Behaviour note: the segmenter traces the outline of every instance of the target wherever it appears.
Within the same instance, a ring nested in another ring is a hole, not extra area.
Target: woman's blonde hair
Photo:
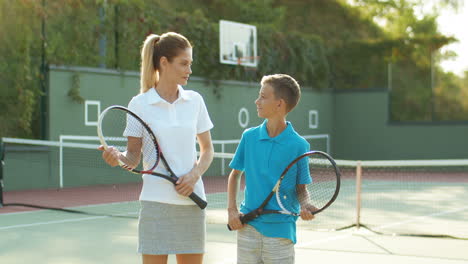
[[[183,35],[172,32],[168,32],[161,35],[152,34],[147,37],[144,42],[141,51],[140,93],[144,93],[151,88],[156,86],[159,80],[160,68],[159,62],[162,57],[166,57],[169,62],[178,55],[180,51],[192,47],[189,41]]]

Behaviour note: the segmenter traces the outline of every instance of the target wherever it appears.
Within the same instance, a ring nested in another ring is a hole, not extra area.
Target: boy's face
[[[267,84],[264,84],[259,91],[259,95],[255,102],[257,109],[258,116],[261,118],[271,118],[279,114],[280,114],[281,105],[285,103],[280,99],[276,99],[274,92],[274,88]]]

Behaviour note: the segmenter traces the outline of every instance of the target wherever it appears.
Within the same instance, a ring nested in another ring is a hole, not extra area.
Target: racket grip
[[[207,202],[200,198],[197,194],[193,192],[193,193],[189,195],[189,198],[193,201],[202,209],[206,208],[207,204]]]

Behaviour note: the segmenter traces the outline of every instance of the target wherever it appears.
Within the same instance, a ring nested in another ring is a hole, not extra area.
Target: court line
[[[467,210],[468,208],[468,206],[460,208],[431,214],[422,216],[413,217],[403,221],[385,225],[380,226],[375,228],[376,229],[382,229],[394,226],[400,225],[411,222],[417,221],[420,219],[428,218],[428,217],[445,215],[458,212],[461,211]]]
[[[347,238],[353,235],[356,232],[352,232],[343,235],[343,234],[324,239],[316,240],[310,242],[298,243],[295,246],[295,247],[304,248],[314,245],[318,244],[322,244],[328,242],[334,241]]]
[[[229,258],[221,260],[221,262],[217,262],[217,264],[233,264],[237,263],[237,258]]]
[[[89,217],[74,219],[70,219],[54,221],[41,222],[29,224],[14,225],[12,226],[0,227],[0,230],[14,229],[17,228],[37,226],[51,224],[63,223],[85,221],[99,219],[108,218],[112,216],[95,216],[93,217]],[[407,220],[395,223],[380,226],[375,229],[382,229],[394,226],[416,221],[420,219],[427,218],[433,216],[437,216],[444,215],[461,211],[468,209],[468,206],[460,208],[436,213],[428,215],[420,216],[411,218]],[[324,239],[311,242],[302,243],[295,245],[298,247],[304,247],[322,243],[346,238],[351,236],[355,233],[353,232],[344,235],[340,235],[329,238]],[[27,213],[32,213],[31,211]]]
[[[122,213],[110,215],[94,216],[90,217],[76,218],[62,220],[39,222],[28,224],[15,225],[3,227],[0,227],[0,230],[4,230],[11,229],[26,227],[38,226],[42,225],[55,224],[73,222],[77,222],[84,221],[100,219],[123,216],[134,215],[134,213],[126,212],[128,213]],[[39,211],[20,212],[17,214],[22,213],[35,213],[43,211],[44,210],[37,210]]]
[[[375,228],[375,230],[377,230],[387,228],[392,226],[401,225],[406,223],[418,221],[420,219],[436,216],[445,215],[461,211],[468,209],[468,206],[460,208],[446,211],[423,216],[413,217],[409,219],[399,222],[380,226]],[[318,244],[320,244],[337,240],[342,239],[344,239],[360,232],[356,230],[347,234],[335,236],[328,238],[314,241],[310,242],[301,243],[296,244],[296,247],[306,247]]]
[[[29,224],[24,224],[9,226],[4,227],[0,227],[0,230],[16,229],[17,228],[30,227],[43,225],[54,224],[66,223],[73,222],[77,222],[91,220],[106,218],[111,217],[109,216],[97,216],[93,217],[85,217],[85,218],[58,220],[54,221],[40,222]]]

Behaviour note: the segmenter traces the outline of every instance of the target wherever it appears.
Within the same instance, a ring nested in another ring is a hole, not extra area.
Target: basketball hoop
[[[237,65],[239,66],[243,66],[247,68],[255,68],[255,70],[258,66],[258,63],[260,59],[260,56],[247,56],[245,57],[238,57],[237,60]]]
[[[257,63],[258,59],[257,54],[257,30],[256,26],[232,21],[221,20],[219,21],[220,45],[220,63],[224,64],[248,66],[249,67],[257,67]]]

